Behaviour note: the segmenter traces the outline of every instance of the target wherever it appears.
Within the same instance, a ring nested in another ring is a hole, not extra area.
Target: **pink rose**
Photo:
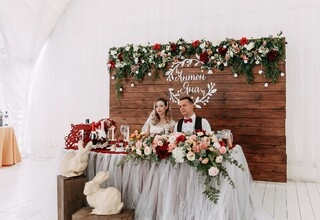
[[[208,149],[208,145],[207,142],[201,142],[200,144],[200,148],[206,150]]]
[[[191,135],[190,138],[190,140],[194,140],[193,141],[197,139],[197,136],[195,135]]]
[[[226,152],[226,147],[225,146],[221,146],[219,150],[219,151],[221,154],[225,154]]]
[[[192,149],[193,152],[198,153],[202,150],[201,149],[200,145],[197,144],[193,146]]]
[[[211,176],[216,176],[219,172],[218,168],[214,167],[212,167],[208,170],[208,174]]]
[[[210,161],[209,160],[208,158],[204,158],[204,160],[203,158],[201,162],[203,163],[201,164],[206,164]]]
[[[175,150],[176,146],[176,145],[172,143],[169,143],[168,148],[168,152],[172,152],[174,148]]]
[[[140,140],[136,142],[136,147],[137,149],[141,149],[142,147],[142,140],[141,142]]]

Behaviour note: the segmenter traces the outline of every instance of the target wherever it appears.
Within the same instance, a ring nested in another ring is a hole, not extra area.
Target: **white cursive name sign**
[[[202,66],[202,62],[196,59],[185,59],[182,61],[174,62],[171,67],[166,73],[167,81],[180,81],[182,84],[181,88],[176,91],[175,92],[173,88],[169,88],[170,100],[174,103],[178,103],[180,95],[186,95],[191,96],[193,93],[199,96],[193,97],[194,103],[197,108],[202,108],[200,104],[206,105],[209,101],[210,97],[218,90],[214,88],[216,83],[210,82],[207,84],[207,88],[202,88],[198,86],[193,86],[192,81],[206,81],[206,75],[202,72],[194,75],[192,74],[184,74],[183,71],[178,68],[181,67],[187,67],[198,66],[198,65]],[[212,71],[208,70],[210,71],[206,74],[212,74]]]

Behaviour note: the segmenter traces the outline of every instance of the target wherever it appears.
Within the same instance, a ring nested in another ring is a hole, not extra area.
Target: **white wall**
[[[64,142],[63,137],[67,135],[70,128],[70,123],[81,123],[87,118],[95,120],[108,116],[108,107],[109,80],[106,65],[109,48],[129,44],[166,43],[170,41],[175,41],[181,37],[189,41],[204,38],[210,40],[222,40],[227,37],[237,39],[242,37],[255,38],[271,35],[275,35],[282,30],[287,42],[287,137],[288,172],[288,178],[319,180],[320,159],[319,140],[319,128],[320,120],[318,115],[319,109],[319,57],[320,45],[318,41],[319,37],[319,26],[320,3],[315,0],[271,0],[267,1],[247,0],[243,1],[227,0],[212,1],[208,0],[203,0],[192,2],[177,0],[150,1],[146,0],[130,1],[121,0],[117,1],[101,0],[90,1],[79,0],[70,2],[50,38],[34,72],[27,104],[28,109],[27,138],[24,147],[31,149],[34,155],[45,156],[54,156],[63,146]]]

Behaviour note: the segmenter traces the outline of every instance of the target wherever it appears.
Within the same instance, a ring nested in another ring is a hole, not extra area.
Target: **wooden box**
[[[92,208],[90,207],[84,207],[82,208],[72,215],[72,220],[134,220],[134,216],[135,212],[133,209],[126,209],[122,210],[119,214],[107,215],[99,215],[89,214],[92,212]]]
[[[58,220],[71,220],[72,218],[72,214],[81,208],[85,206],[85,196],[83,193],[84,188],[86,181],[86,177],[82,175],[82,176],[67,178],[60,175],[58,176],[57,177],[57,191],[58,213]]]

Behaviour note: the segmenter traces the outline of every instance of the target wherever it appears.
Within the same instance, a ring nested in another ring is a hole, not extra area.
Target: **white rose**
[[[201,131],[199,132],[197,132],[197,136],[203,136],[205,134]]]
[[[110,54],[113,56],[117,54],[117,51],[115,50],[111,50]]]
[[[216,157],[215,162],[217,163],[221,163],[223,159],[223,157],[224,156],[220,155]]]
[[[136,151],[137,155],[140,155],[141,157],[142,153],[141,149],[137,148]]]
[[[145,147],[144,150],[144,154],[146,155],[150,155],[152,152],[152,148],[148,147]]]
[[[254,42],[250,42],[249,44],[245,46],[248,51],[252,50],[253,49],[255,45]]]
[[[195,153],[191,151],[189,151],[186,156],[188,157],[186,158],[190,161],[194,161],[195,159]]]

